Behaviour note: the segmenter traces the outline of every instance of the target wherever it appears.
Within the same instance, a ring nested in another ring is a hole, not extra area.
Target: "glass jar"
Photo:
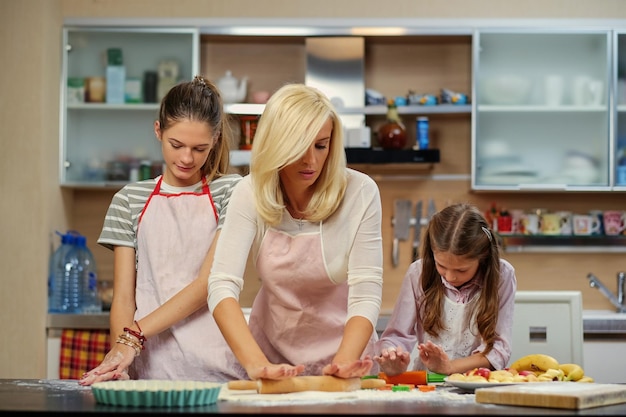
[[[396,104],[393,100],[388,100],[387,118],[386,123],[381,126],[378,130],[378,141],[381,147],[385,149],[401,149],[405,148],[407,139],[406,134],[406,129],[399,116]]]

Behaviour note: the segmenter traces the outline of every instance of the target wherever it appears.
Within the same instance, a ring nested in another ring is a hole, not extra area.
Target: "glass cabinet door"
[[[610,115],[609,106],[611,39],[609,31],[568,32],[548,31],[521,31],[481,30],[474,38],[474,119],[472,135],[472,190],[593,190],[610,189]]]
[[[159,144],[154,135],[153,125],[158,116],[160,99],[171,86],[183,80],[191,80],[199,69],[199,31],[194,28],[123,28],[67,27],[63,31],[63,64],[61,85],[60,156],[60,185],[71,187],[90,187],[119,186],[133,179],[131,173],[138,165],[149,163],[152,171],[158,172],[163,163]],[[118,93],[113,101],[115,92],[113,83],[118,84]]]
[[[616,116],[616,132],[614,136],[616,140],[615,145],[615,156],[614,160],[615,166],[615,175],[614,179],[615,189],[626,190],[626,31],[624,32],[616,32],[614,46],[616,51],[614,55],[616,58],[614,61],[614,84]]]

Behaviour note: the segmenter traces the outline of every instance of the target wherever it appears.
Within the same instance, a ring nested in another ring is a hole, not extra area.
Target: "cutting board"
[[[622,403],[626,403],[626,385],[616,384],[583,383],[569,382],[548,382],[546,383],[527,383],[496,387],[480,388],[475,391],[475,402],[480,403],[487,403],[505,405],[515,405],[537,407],[571,409],[583,409]]]

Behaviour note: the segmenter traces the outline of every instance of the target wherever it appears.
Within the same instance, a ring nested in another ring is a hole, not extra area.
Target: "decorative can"
[[[428,149],[429,145],[429,121],[428,117],[421,116],[416,118],[416,148],[420,150]]]

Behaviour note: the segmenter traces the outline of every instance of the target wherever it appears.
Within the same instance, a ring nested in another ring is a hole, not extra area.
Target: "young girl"
[[[227,174],[230,136],[220,94],[214,84],[197,75],[193,81],[181,83],[173,87],[162,100],[158,119],[154,125],[154,132],[161,145],[164,162],[163,176],[127,185],[115,194],[109,207],[98,243],[114,251],[114,294],[110,315],[111,349],[101,364],[85,374],[79,384],[86,385],[105,380],[129,378],[128,367],[134,379],[178,379],[224,381],[235,378],[231,371],[234,358],[206,306],[208,278],[216,240],[219,235],[233,187],[241,179],[241,175]]]
[[[510,359],[516,280],[514,268],[505,260],[500,258],[498,243],[482,214],[475,206],[467,204],[455,204],[445,208],[433,216],[422,239],[421,258],[411,264],[406,273],[390,320],[377,345],[379,354],[374,359],[387,375],[396,375],[407,370],[411,357],[410,353],[417,343],[418,355],[411,370],[427,370],[444,374],[461,373],[474,368],[503,369]]]

